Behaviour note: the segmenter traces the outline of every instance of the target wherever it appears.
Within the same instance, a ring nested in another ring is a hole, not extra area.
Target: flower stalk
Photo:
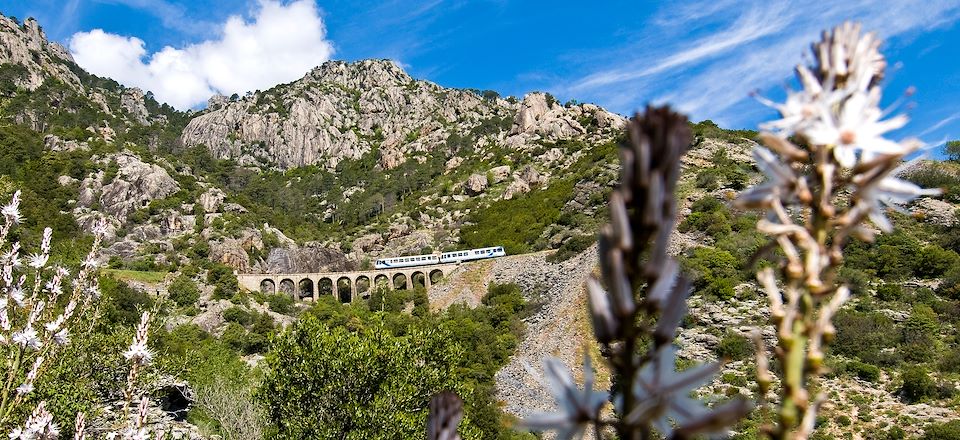
[[[767,148],[758,145],[753,152],[757,165],[768,179],[741,194],[737,202],[741,207],[765,210],[766,218],[758,223],[758,230],[770,236],[785,255],[776,268],[762,269],[756,277],[770,300],[771,322],[775,326],[778,340],[773,353],[784,367],[776,425],[767,428],[769,436],[779,439],[804,439],[811,435],[818,410],[827,399],[821,394],[811,395],[824,369],[824,349],[835,333],[831,320],[849,297],[849,289],[837,283],[837,272],[843,261],[843,249],[852,235],[872,240],[873,232],[867,221],[884,233],[894,227],[886,215],[887,208],[899,209],[917,196],[936,194],[940,191],[924,189],[895,177],[903,158],[915,151],[921,143],[911,140],[896,142],[882,137],[886,132],[903,126],[908,119],[901,114],[881,121],[885,112],[879,109],[880,86],[886,63],[879,51],[880,41],[873,33],[862,33],[859,25],[845,23],[824,34],[813,46],[813,64],[795,68],[802,90],[789,92],[786,104],[767,103],[778,110],[783,118],[762,125],[760,140]],[[768,390],[771,375],[764,362],[757,362],[761,394]]]

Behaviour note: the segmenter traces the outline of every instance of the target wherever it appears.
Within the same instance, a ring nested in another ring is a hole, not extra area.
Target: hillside
[[[105,324],[83,343],[101,350],[123,344],[142,310],[157,310],[163,318],[152,337],[163,352],[154,383],[157,403],[169,398],[171,385],[236,391],[235,401],[251,405],[262,374],[280,329],[301,321],[316,333],[337,334],[361,352],[366,345],[350,339],[369,331],[377,341],[396,341],[398,360],[421,355],[405,336],[446,332],[429,343],[447,357],[460,382],[430,384],[465,387],[472,438],[525,438],[503,426],[500,410],[518,417],[546,407],[548,397],[524,368],[554,354],[572,366],[590,339],[582,282],[596,267],[595,236],[606,219],[606,199],[619,174],[618,147],[626,119],[592,104],[561,103],[547,93],[532,92],[522,97],[500,97],[496,92],[449,88],[411,77],[390,60],[328,61],[296,81],[242,96],[213,96],[205,110],[183,113],[153,100],[152,94],[83,72],[61,45],[49,42],[34,19],[21,23],[0,15],[0,196],[7,201],[17,188],[23,191],[25,224],[21,239],[35,241],[44,226],[52,226],[58,262],[78,266],[97,218],[108,219],[102,255]],[[891,214],[900,229],[873,242],[852,244],[841,277],[854,291],[854,299],[839,317],[827,384],[839,395],[838,404],[823,411],[820,436],[876,439],[876,433],[920,435],[927,425],[960,417],[960,210],[960,166],[954,162],[921,162],[903,174],[921,185],[947,188],[943,198],[921,198],[903,213]],[[696,138],[681,166],[678,229],[669,247],[695,282],[691,310],[677,341],[682,362],[730,358],[717,380],[699,392],[715,398],[754,393],[752,350],[743,335],[760,326],[769,345],[774,338],[750,260],[767,242],[755,229],[757,214],[734,209],[731,202],[741,190],[762,180],[750,156],[755,131],[727,130],[705,121],[691,125]],[[510,257],[465,266],[428,290],[385,292],[369,286],[362,301],[342,305],[331,294],[314,304],[299,303],[299,291],[273,295],[239,290],[232,272],[302,272],[365,269],[378,257],[495,245],[505,246]],[[195,433],[223,435],[228,428],[208,410],[192,409],[188,424],[156,405],[165,422]],[[102,386],[95,398],[108,406],[117,400],[115,364],[111,374],[87,373],[80,389]],[[756,433],[757,415],[736,428],[745,438]],[[335,347],[339,338],[311,342]],[[908,381],[922,376],[918,393]]]

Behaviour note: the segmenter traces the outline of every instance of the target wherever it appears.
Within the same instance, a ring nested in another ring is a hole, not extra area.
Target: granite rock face
[[[376,148],[380,167],[386,169],[396,168],[415,154],[446,147],[449,138],[483,132],[478,144],[525,146],[539,138],[608,138],[623,125],[624,118],[592,105],[561,106],[542,92],[529,94],[520,102],[481,95],[472,91],[446,88],[427,81],[413,79],[393,62],[385,60],[365,60],[351,63],[330,61],[314,69],[300,80],[230,102],[218,97],[211,98],[211,105],[206,112],[193,118],[183,131],[181,139],[184,146],[206,145],[215,157],[235,159],[242,164],[289,169],[310,164],[331,168],[344,159],[358,158]],[[580,122],[589,122],[589,129]]]

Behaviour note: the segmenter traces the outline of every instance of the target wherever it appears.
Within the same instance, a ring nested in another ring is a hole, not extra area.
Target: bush
[[[442,331],[415,332],[401,337],[390,335],[380,326],[353,333],[342,327],[329,328],[312,315],[307,315],[280,338],[266,360],[268,372],[259,394],[266,404],[268,416],[277,429],[277,438],[384,438],[383,433],[391,433],[390,438],[414,438],[421,435],[427,413],[427,403],[433,394],[447,389],[465,395],[455,369],[463,354]],[[461,429],[471,429],[472,421],[468,418],[461,425]]]
[[[876,366],[858,361],[850,361],[843,367],[846,371],[863,380],[870,382],[879,382],[881,370]]]
[[[903,384],[901,390],[904,397],[908,402],[915,403],[935,396],[937,392],[937,387],[934,381],[923,367],[917,366],[908,366],[902,372]]]
[[[182,307],[194,304],[200,298],[200,292],[196,283],[189,277],[185,275],[179,275],[171,284],[168,289],[170,299],[174,301],[177,305]]]
[[[877,312],[861,312],[850,310],[843,310],[835,317],[834,324],[837,330],[837,335],[832,346],[837,353],[856,358],[863,362],[875,365],[886,365],[894,362],[882,351],[886,348],[894,348],[900,341],[900,333],[898,328],[888,316]]]
[[[591,246],[596,240],[596,236],[592,235],[578,235],[565,240],[556,252],[548,256],[546,260],[550,262],[556,262],[565,261],[582,252]]]
[[[223,315],[224,320],[228,322],[236,323],[240,325],[245,326],[252,322],[253,318],[249,312],[247,312],[244,308],[234,306],[224,310]]]
[[[726,358],[735,361],[742,360],[753,354],[754,349],[753,345],[749,339],[736,332],[728,331],[720,341],[716,349],[716,353],[718,357]]]
[[[953,420],[945,423],[930,425],[925,428],[924,433],[920,440],[960,440],[960,420]]]
[[[270,310],[276,313],[287,314],[291,313],[293,309],[294,301],[291,296],[280,293],[278,294],[272,294],[267,296],[266,300]]]
[[[148,294],[140,290],[132,288],[124,282],[109,276],[102,276],[100,280],[100,289],[104,298],[101,302],[103,309],[103,323],[110,325],[115,324],[126,327],[135,327],[140,321],[142,312],[150,309],[154,303],[153,298]]]
[[[903,299],[903,289],[899,284],[891,283],[885,283],[877,288],[876,296],[878,300],[887,301],[898,301]]]
[[[735,257],[725,250],[708,247],[698,247],[683,262],[685,267],[694,274],[694,287],[705,294],[724,299],[732,298],[735,294],[734,286],[741,281],[740,275],[737,268],[737,261]]]

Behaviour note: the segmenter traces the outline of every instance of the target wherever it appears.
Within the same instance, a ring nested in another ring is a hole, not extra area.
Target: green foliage
[[[834,324],[837,330],[837,336],[831,346],[837,353],[856,358],[863,362],[875,365],[889,365],[897,361],[883,349],[893,348],[900,342],[899,330],[891,319],[882,313],[874,312],[859,312],[852,310],[843,310],[835,317]]]
[[[960,162],[960,141],[956,140],[952,140],[945,143],[945,151],[950,161]]]
[[[468,223],[461,230],[460,241],[463,246],[469,248],[476,248],[494,245],[502,245],[508,254],[526,253],[537,248],[534,244],[545,228],[555,223],[560,215],[560,208],[570,199],[572,191],[572,183],[568,181],[553,182],[547,189],[533,191],[509,200],[502,200],[491,203],[488,207],[479,209],[471,213],[467,219]]]
[[[228,266],[220,264],[214,264],[209,270],[207,274],[207,283],[215,286],[213,296],[216,299],[228,299],[233,298],[238,291],[239,287],[237,279],[233,272],[233,269]]]
[[[175,302],[178,306],[187,306],[196,303],[200,296],[200,292],[198,286],[191,277],[181,274],[172,282],[168,289],[170,299]]]
[[[844,364],[843,370],[863,380],[875,383],[879,381],[881,371],[877,366],[854,360]]]
[[[892,283],[885,283],[877,288],[876,297],[883,301],[898,301],[904,298],[903,288],[898,284]]]
[[[275,349],[267,358],[268,371],[260,395],[267,405],[269,419],[277,428],[278,438],[324,438],[377,439],[410,438],[420,435],[426,420],[427,404],[433,394],[446,390],[465,391],[455,379],[455,367],[462,357],[462,350],[441,331],[416,331],[407,336],[393,336],[381,327],[374,326],[354,333],[342,327],[329,328],[313,316],[307,316],[276,341]],[[466,433],[472,429],[468,418],[461,426]]]
[[[944,423],[928,425],[924,430],[924,434],[919,438],[922,440],[960,440],[960,420],[952,420]]]
[[[936,392],[936,384],[930,376],[925,368],[918,366],[908,366],[902,372],[902,376],[903,384],[901,390],[903,397],[909,402],[919,402],[935,396]]]
[[[705,120],[698,123],[691,123],[692,130],[695,137],[699,141],[705,138],[719,139],[727,142],[738,143],[743,143],[750,142],[750,140],[755,139],[758,133],[753,130],[730,130],[721,128],[711,120]]]
[[[244,308],[233,306],[223,311],[222,316],[225,321],[238,324],[242,326],[248,325],[252,322],[254,317],[247,311]]]
[[[693,275],[695,288],[702,293],[723,299],[732,298],[735,294],[734,286],[740,281],[740,275],[737,269],[737,261],[733,255],[724,250],[711,247],[699,247],[692,250],[691,254],[682,260],[684,267]]]
[[[753,354],[754,348],[753,344],[749,339],[738,333],[729,331],[724,334],[715,350],[718,357],[729,359],[735,361],[744,360]]]
[[[597,238],[593,235],[579,235],[571,237],[564,241],[556,252],[548,256],[546,260],[550,262],[556,262],[565,261],[579,254],[587,249],[596,242]]]
[[[944,190],[942,197],[946,200],[953,202],[960,202],[960,173],[956,167],[958,160],[953,158],[953,163],[943,163],[927,162],[920,166],[911,169],[904,173],[904,178],[926,188],[940,188]]]
[[[140,322],[142,312],[149,310],[153,305],[154,301],[150,295],[140,290],[132,288],[124,282],[108,276],[103,276],[99,279],[101,292],[103,296],[102,304],[101,325],[118,325],[133,328]]]
[[[276,313],[289,314],[292,312],[294,304],[294,299],[289,295],[281,293],[267,295],[265,299],[270,310]]]

